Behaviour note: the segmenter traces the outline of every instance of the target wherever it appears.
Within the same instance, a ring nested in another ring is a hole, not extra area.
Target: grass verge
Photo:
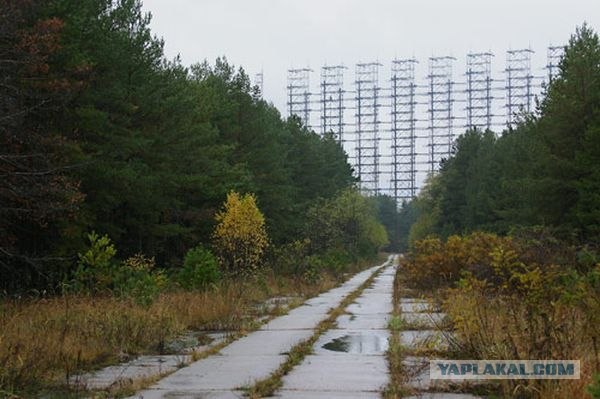
[[[403,397],[408,393],[405,387],[406,379],[406,372],[403,361],[406,355],[406,348],[401,344],[400,333],[406,326],[404,321],[401,316],[401,308],[400,304],[401,292],[401,281],[400,274],[397,270],[394,280],[393,289],[393,295],[392,299],[393,307],[392,315],[388,324],[388,328],[390,331],[390,336],[389,345],[387,353],[388,365],[390,373],[390,381],[383,393],[383,397],[387,399],[394,399]]]
[[[228,330],[240,335],[256,327],[256,320],[268,311],[258,305],[270,297],[291,295],[305,297],[313,296],[338,284],[339,280],[330,275],[325,276],[316,284],[293,278],[268,275],[261,280],[251,283],[225,282],[204,291],[182,291],[164,292],[151,306],[141,306],[130,300],[109,296],[81,296],[67,295],[53,298],[35,299],[0,299],[0,367],[0,397],[32,397],[54,392],[63,392],[78,395],[67,382],[75,374],[122,362],[141,354],[164,354],[166,342],[190,330]]]

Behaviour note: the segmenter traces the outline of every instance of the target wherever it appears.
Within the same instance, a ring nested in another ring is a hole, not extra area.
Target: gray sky
[[[152,31],[165,38],[167,57],[181,56],[184,63],[188,64],[224,55],[234,64],[243,66],[251,77],[263,69],[265,98],[273,102],[281,110],[285,109],[286,72],[288,68],[309,66],[315,70],[311,83],[316,89],[320,65],[342,63],[350,68],[346,81],[352,82],[353,65],[357,62],[379,61],[385,65],[381,72],[382,80],[389,74],[389,62],[395,57],[415,57],[419,60],[418,79],[426,75],[427,56],[453,55],[457,58],[455,75],[459,76],[464,69],[465,55],[468,51],[492,51],[495,55],[493,70],[500,71],[505,67],[505,50],[528,47],[536,51],[533,61],[534,72],[540,71],[545,64],[546,46],[564,44],[576,27],[586,20],[595,30],[600,30],[600,0],[346,0],[144,0],[144,8],[153,14]]]

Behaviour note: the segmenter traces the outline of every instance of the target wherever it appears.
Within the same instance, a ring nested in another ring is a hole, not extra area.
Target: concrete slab
[[[162,390],[147,390],[131,398],[142,399],[241,399],[246,397],[244,391],[211,391],[207,390],[185,391],[170,391],[166,392]]]
[[[387,329],[388,322],[390,317],[388,314],[360,315],[360,317],[356,315],[352,314],[348,314],[342,315],[336,320],[338,330],[339,329]]]
[[[427,313],[423,313],[407,312],[401,314],[402,319],[407,323],[413,325],[426,327],[433,328],[442,325],[447,314],[441,312]]]
[[[305,314],[295,314],[282,316],[272,320],[261,327],[261,330],[290,330],[307,329],[312,330],[320,321],[324,320],[328,315],[320,313],[313,314],[307,313]]]
[[[383,285],[377,285],[372,288],[365,289],[363,292],[364,295],[367,296],[374,294],[375,295],[389,295],[392,291],[392,286],[387,287]]]
[[[182,365],[190,361],[190,356],[186,355],[165,355],[161,356],[142,356],[132,361],[122,365],[111,366],[95,372],[79,376],[74,377],[70,382],[75,385],[84,386],[89,389],[103,389],[136,379],[148,377],[154,375],[171,372],[177,369]]]
[[[301,341],[306,339],[312,336],[312,330],[284,330],[268,331],[262,330],[256,331],[232,343],[219,352],[223,355],[249,356],[260,355],[278,355],[287,353],[292,347]]]
[[[403,298],[400,303],[401,312],[404,313],[432,312],[433,310],[430,304],[425,301],[420,300],[406,301]]]
[[[324,306],[328,306],[331,308],[335,307],[337,303],[338,299],[343,298],[344,295],[335,295],[333,296],[321,296],[312,298],[304,302],[304,305],[308,306],[319,307]]]
[[[359,392],[347,392],[325,391],[315,391],[305,390],[299,391],[283,390],[273,397],[289,399],[378,399],[382,396],[377,392],[367,392],[363,391]]]
[[[320,355],[312,355],[305,358],[304,362],[283,378],[283,390],[301,390],[306,389],[318,391],[337,391],[357,392],[366,391],[377,392],[382,390],[388,381],[387,359],[383,356],[346,355],[342,356]]]
[[[286,358],[285,356],[273,356],[257,355],[255,356],[212,356],[197,362],[166,377],[150,388],[148,391],[165,391],[161,394],[166,395],[172,392],[227,390],[234,391],[245,386],[251,385],[254,381],[268,377]],[[143,391],[142,396],[147,392]]]
[[[389,295],[379,295],[382,297],[376,299],[371,296],[367,299],[359,298],[356,302],[349,305],[346,309],[347,312],[357,315],[370,315],[379,313],[386,314],[390,313],[393,310],[391,300],[389,300]],[[388,300],[385,299],[387,296]]]
[[[436,330],[405,330],[400,332],[400,336],[401,344],[411,349],[415,349],[446,350],[449,345],[448,335],[449,333]]]

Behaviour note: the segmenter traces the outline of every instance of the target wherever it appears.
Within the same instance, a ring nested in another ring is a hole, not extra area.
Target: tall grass
[[[337,281],[331,276],[324,276],[317,283],[309,284],[301,279],[268,275],[249,282],[226,281],[203,291],[182,291],[164,292],[150,306],[142,306],[132,300],[110,296],[85,296],[67,295],[48,299],[26,300],[3,299],[0,303],[0,392],[15,392],[25,389],[34,390],[40,387],[65,383],[74,372],[91,369],[117,362],[122,358],[141,353],[161,353],[167,341],[188,330],[242,330],[249,327],[264,309],[257,305],[269,297],[283,295],[311,296],[334,286]]]

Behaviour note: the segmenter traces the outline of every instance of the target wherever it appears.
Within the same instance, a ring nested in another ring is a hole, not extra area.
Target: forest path
[[[286,398],[379,398],[389,379],[388,366],[386,356],[389,334],[387,327],[392,307],[393,282],[396,268],[393,261],[380,274],[375,277],[371,286],[362,291],[359,297],[345,309],[345,313],[337,318],[336,327],[327,331],[318,339],[313,347],[313,354],[308,356],[288,374],[283,379],[283,386],[274,396]]]
[[[250,386],[256,381],[266,379],[286,361],[288,352],[296,345],[312,336],[317,325],[328,317],[329,312],[339,306],[347,296],[359,289],[372,276],[385,266],[383,273],[376,277],[376,284],[383,284],[380,288],[389,287],[389,292],[384,297],[368,288],[364,292],[373,292],[368,299],[360,298],[346,309],[365,315],[362,323],[366,323],[369,315],[387,311],[391,306],[391,287],[393,276],[392,266],[394,257],[390,256],[383,265],[370,268],[355,275],[340,286],[308,300],[302,305],[292,310],[287,314],[276,318],[267,323],[257,330],[235,341],[224,348],[217,354],[195,362],[171,374],[149,388],[136,394],[132,398],[148,399],[165,398],[238,398],[245,396],[242,388]],[[385,358],[381,353],[376,369],[379,373],[377,385],[383,387],[387,381]],[[377,324],[384,330],[386,324],[385,315],[382,313]],[[333,371],[330,365],[325,364],[321,372]],[[354,320],[347,320],[349,327]],[[305,386],[309,387],[311,383],[307,382]],[[379,347],[386,345],[380,342]],[[387,333],[382,329],[382,335]],[[324,336],[329,336],[327,331]]]

